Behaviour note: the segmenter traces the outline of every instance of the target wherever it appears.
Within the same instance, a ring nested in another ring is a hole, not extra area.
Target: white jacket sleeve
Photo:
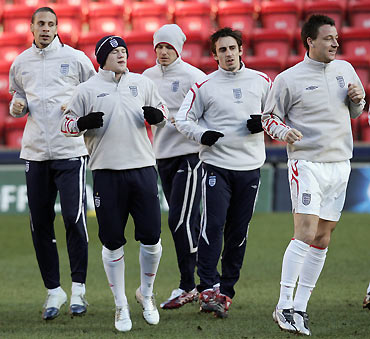
[[[351,100],[349,98],[349,108],[350,116],[353,120],[361,115],[366,104],[365,100],[363,99],[359,102],[361,103],[356,104]],[[361,87],[365,98],[365,92],[362,83],[354,69],[353,68],[354,78],[353,83],[356,84]]]
[[[77,125],[77,120],[81,117],[86,115],[89,113],[86,107],[87,107],[86,103],[87,97],[82,94],[78,89],[80,88],[77,87],[76,91],[71,100],[64,113],[61,124],[61,132],[67,137],[77,137],[83,135],[87,130],[80,131]]]
[[[146,98],[145,106],[149,106],[154,107],[160,110],[164,116],[164,120],[163,120],[159,123],[152,126],[159,127],[163,127],[167,124],[165,123],[170,123],[168,120],[169,112],[167,107],[163,99],[160,95],[157,87],[154,82],[150,79],[146,77],[144,78],[147,79],[148,83],[148,90],[147,92],[148,94]]]
[[[272,88],[268,96],[265,107],[262,117],[262,125],[265,131],[271,138],[276,139],[283,140],[290,127],[285,125],[284,121],[285,117],[285,112],[288,112],[291,106],[292,98],[291,94],[288,87],[283,79],[278,76],[273,83]]]
[[[26,96],[22,86],[20,84],[20,79],[17,78],[16,69],[14,62],[10,69],[9,76],[9,93],[13,96],[11,101],[10,104],[10,113],[14,118],[22,117],[27,114],[28,106]],[[24,102],[25,104],[24,108],[21,114],[14,114],[13,109],[13,105],[15,101],[16,100],[20,100]]]
[[[205,110],[204,102],[203,102],[197,83],[189,90],[180,108],[175,117],[176,123],[176,128],[184,135],[189,139],[193,140],[200,143],[202,134],[208,129],[203,127],[198,124],[198,120],[202,117]]]

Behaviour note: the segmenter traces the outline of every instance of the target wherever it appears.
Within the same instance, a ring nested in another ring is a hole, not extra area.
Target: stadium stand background
[[[338,56],[352,63],[361,79],[367,93],[367,100],[370,96],[370,0],[270,0],[238,0],[227,1],[207,0],[191,1],[159,0],[136,1],[132,0],[105,0],[99,1],[77,0],[58,0],[54,2],[38,0],[0,0],[0,150],[19,149],[26,118],[15,119],[9,116],[8,109],[10,97],[8,90],[8,74],[11,63],[18,54],[30,46],[32,42],[32,36],[29,28],[31,16],[35,9],[42,6],[51,6],[58,15],[58,31],[63,42],[84,51],[97,67],[94,54],[95,44],[103,35],[112,34],[122,35],[128,44],[130,55],[127,65],[131,71],[140,73],[155,63],[152,41],[153,32],[165,23],[177,23],[183,30],[187,36],[182,55],[184,60],[208,73],[217,69],[217,64],[210,55],[208,39],[210,34],[219,27],[228,26],[243,31],[245,43],[243,57],[246,66],[266,73],[273,79],[280,72],[303,59],[304,51],[300,38],[300,27],[306,17],[314,13],[327,14],[335,19],[339,35],[340,48]],[[370,127],[368,123],[367,108],[360,118],[352,121],[353,135],[356,145],[370,145]],[[278,141],[273,141],[266,137],[266,141],[269,146],[280,146]]]

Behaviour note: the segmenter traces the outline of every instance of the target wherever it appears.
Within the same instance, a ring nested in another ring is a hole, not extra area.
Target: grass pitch
[[[134,240],[132,221],[128,225],[126,231],[128,243],[125,247],[126,269],[126,292],[130,306],[133,329],[127,333],[118,333],[114,327],[114,304],[101,261],[101,245],[97,236],[97,225],[95,217],[88,218],[89,238],[89,266],[87,282],[87,298],[90,304],[87,314],[82,318],[68,316],[68,307],[64,306],[59,317],[47,323],[41,319],[42,306],[46,296],[33,249],[27,216],[0,216],[0,338],[132,338],[231,338],[235,339],[258,338],[296,338],[293,334],[281,332],[272,319],[271,314],[278,300],[281,263],[284,251],[292,235],[292,216],[288,213],[277,214],[256,214],[251,221],[247,250],[240,279],[236,287],[236,294],[227,319],[217,319],[209,314],[200,314],[198,305],[194,303],[177,310],[167,311],[160,310],[161,321],[157,326],[148,326],[142,317],[141,306],[135,302],[134,293],[140,282],[138,254],[139,246]],[[317,338],[370,338],[370,312],[362,309],[362,301],[370,278],[369,259],[369,215],[344,213],[333,235],[324,269],[311,298],[308,309],[313,336]],[[155,285],[157,304],[168,298],[172,289],[178,287],[179,276],[173,243],[166,221],[168,216],[162,215],[162,236],[163,254]],[[55,228],[60,258],[61,284],[69,296],[71,285],[64,227],[61,216],[57,216]]]

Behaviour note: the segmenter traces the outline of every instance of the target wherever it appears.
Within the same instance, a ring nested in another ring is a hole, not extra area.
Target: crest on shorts
[[[336,78],[339,86],[340,88],[344,88],[345,84],[345,82],[343,76],[337,76]]]
[[[211,187],[215,186],[216,182],[216,176],[212,175],[214,176],[209,176],[209,186],[211,186]]]
[[[96,208],[100,207],[100,197],[99,196],[95,196],[94,199],[95,207],[98,207]]]
[[[172,92],[177,92],[179,88],[179,82],[178,80],[173,82],[172,81],[171,88]]]
[[[241,88],[234,88],[233,91],[233,95],[235,99],[241,99],[242,97],[242,92]]]
[[[137,86],[129,86],[130,91],[132,95],[132,96],[136,97],[138,94],[138,90]]]
[[[61,64],[60,69],[60,73],[65,76],[69,73],[69,64]]]
[[[110,44],[113,48],[117,48],[118,47],[118,43],[116,39],[112,39],[108,42],[110,42]]]
[[[311,194],[309,193],[303,193],[302,196],[302,201],[303,205],[307,206],[308,205],[310,204],[311,200]]]
[[[25,166],[25,172],[29,172],[29,168],[30,164],[29,161],[26,161]]]

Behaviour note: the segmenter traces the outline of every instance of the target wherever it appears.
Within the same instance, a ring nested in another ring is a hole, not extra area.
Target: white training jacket
[[[98,74],[77,87],[74,95],[65,112],[62,122],[61,130],[67,136],[78,136],[83,134],[87,149],[90,156],[89,167],[93,170],[102,169],[121,170],[146,167],[156,165],[155,157],[151,143],[148,137],[144,119],[142,106],[150,106],[160,109],[164,115],[168,116],[168,111],[163,102],[154,83],[148,78],[139,74],[127,72],[123,74],[119,81],[115,81],[115,72],[99,69]],[[104,112],[103,121],[103,127],[80,132],[77,126],[78,117],[85,116],[91,112]],[[162,126],[167,122],[165,120],[155,126]]]
[[[335,60],[329,63],[317,62],[306,55],[303,61],[279,74],[276,78],[269,96],[263,116],[263,126],[265,130],[271,137],[282,140],[290,128],[295,128],[303,134],[303,138],[293,144],[287,144],[288,159],[305,160],[313,162],[332,162],[348,160],[352,157],[353,142],[350,119],[358,117],[362,112],[365,105],[364,99],[358,104],[352,103],[347,94],[349,83],[358,84],[363,88],[360,80],[351,64],[343,60]]]
[[[84,53],[66,45],[62,46],[58,38],[55,38],[50,45],[43,49],[39,49],[35,44],[17,57],[12,64],[9,75],[9,90],[13,97],[10,107],[11,113],[13,102],[17,97],[26,100],[27,105],[22,114],[14,117],[22,117],[29,111],[23,135],[20,158],[35,161],[41,161],[72,158],[73,157],[87,155],[87,151],[82,138],[66,139],[60,131],[60,120],[63,114],[61,106],[68,103],[77,85],[87,80],[96,73],[91,61]]]
[[[185,62],[179,56],[173,63],[167,66],[163,66],[158,63],[154,66],[144,71],[143,74],[151,79],[158,87],[160,95],[164,99],[169,110],[169,122],[174,118],[191,86],[197,81],[204,78],[207,75],[195,67]],[[153,148],[157,159],[164,159],[199,152],[199,144],[194,141],[188,139],[177,130],[174,124],[168,123],[162,128],[154,128]]]
[[[264,133],[251,134],[246,125],[251,114],[260,114],[264,109],[266,99],[271,87],[271,81],[266,74],[246,68],[243,63],[241,68],[235,72],[225,71],[220,67],[199,83],[195,83],[187,95],[176,117],[176,125],[179,131],[189,138],[200,143],[202,134],[208,130],[220,131],[225,135],[213,145],[209,146],[200,145],[200,159],[206,163],[219,167],[232,170],[251,170],[259,168],[263,165],[265,158]]]

